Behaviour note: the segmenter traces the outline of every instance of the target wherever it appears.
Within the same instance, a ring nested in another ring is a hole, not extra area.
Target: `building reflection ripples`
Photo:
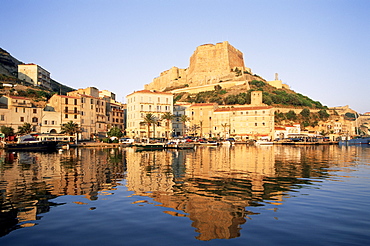
[[[291,195],[291,190],[310,185],[314,185],[322,179],[332,177],[330,170],[336,170],[353,165],[353,153],[356,149],[333,146],[305,146],[301,147],[271,146],[250,147],[243,145],[231,147],[201,147],[195,150],[169,151],[150,151],[136,152],[134,148],[116,149],[99,149],[91,148],[73,149],[59,153],[11,153],[1,152],[0,165],[0,198],[1,220],[0,237],[15,229],[32,226],[53,206],[64,205],[52,203],[51,199],[65,195],[83,195],[90,200],[98,200],[98,194],[109,193],[124,183],[127,189],[144,200],[150,198],[159,203],[168,215],[187,217],[192,221],[192,225],[198,233],[197,239],[203,240],[236,238],[240,235],[241,225],[246,223],[250,215],[256,214],[247,208],[269,204],[276,205],[276,209]]]

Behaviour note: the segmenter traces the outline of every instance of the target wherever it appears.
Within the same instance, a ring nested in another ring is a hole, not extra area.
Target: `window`
[[[255,126],[257,126],[257,123],[255,123]]]
[[[65,104],[68,104],[68,98],[65,98]]]
[[[55,120],[51,121],[51,125],[55,125],[55,121],[53,121]]]
[[[20,122],[24,122],[24,117],[20,117]]]
[[[90,99],[90,104],[93,104],[94,103],[93,99]]]
[[[68,118],[68,114],[65,114],[65,118]]]
[[[48,122],[47,121],[46,119],[44,122],[44,123],[46,126]]]
[[[78,114],[74,115],[74,119],[77,119],[77,115]]]
[[[77,99],[74,99],[74,105],[77,105]]]
[[[33,117],[32,120],[32,122],[37,123],[38,122],[38,118],[37,117]]]
[[[0,115],[0,121],[4,121],[5,120],[5,116],[4,115]]]
[[[68,113],[68,107],[65,107],[65,113]]]
[[[37,109],[33,109],[33,113],[36,114],[37,113]]]

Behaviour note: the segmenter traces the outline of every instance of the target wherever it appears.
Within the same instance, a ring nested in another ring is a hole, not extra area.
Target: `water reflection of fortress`
[[[127,188],[134,191],[139,195],[149,196],[164,206],[185,212],[189,218],[193,221],[193,225],[199,233],[198,240],[208,240],[216,238],[233,238],[239,236],[240,225],[245,223],[247,215],[251,213],[244,209],[249,206],[268,197],[271,200],[279,201],[283,199],[281,192],[273,192],[266,194],[264,187],[264,177],[271,177],[275,175],[274,160],[274,153],[264,148],[253,148],[237,151],[230,151],[228,147],[215,149],[209,148],[199,149],[195,152],[144,152],[139,155],[135,153],[128,154],[127,171]],[[175,172],[178,177],[173,177]]]
[[[151,197],[163,206],[177,211],[167,211],[167,213],[176,216],[187,216],[193,221],[192,225],[199,234],[198,239],[203,240],[239,237],[241,227],[252,213],[248,208],[266,203],[278,206],[286,198],[291,187],[302,182],[308,182],[301,178],[328,176],[325,169],[333,165],[351,165],[354,149],[340,149],[335,146],[321,146],[322,151],[317,151],[317,147],[300,147],[266,146],[260,147],[236,146],[231,149],[227,147],[214,148],[210,147],[200,148],[195,151],[162,151],[136,152],[132,149],[119,150],[83,149],[74,150],[60,154],[45,155],[37,153],[25,153],[14,156],[2,153],[0,178],[0,204],[3,210],[10,203],[23,209],[17,212],[18,223],[24,222],[37,220],[39,214],[49,211],[53,204],[48,200],[63,195],[83,195],[90,200],[98,199],[99,192],[113,190],[122,179],[126,179],[126,188],[137,195]],[[23,223],[22,226],[32,226],[32,224]],[[338,161],[332,163],[331,158]]]

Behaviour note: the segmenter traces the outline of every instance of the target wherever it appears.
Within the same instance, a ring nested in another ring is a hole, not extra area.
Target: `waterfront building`
[[[126,135],[132,138],[146,138],[150,137],[161,138],[169,138],[173,127],[170,121],[168,126],[167,124],[168,122],[161,120],[162,115],[167,112],[173,114],[173,93],[160,92],[148,90],[142,90],[131,93],[127,97],[127,124]],[[149,134],[148,133],[148,128],[144,121],[144,117],[149,113],[155,116],[156,123],[152,124]]]
[[[75,91],[69,92],[68,95],[73,96],[79,97],[81,105],[81,139],[91,139],[102,138],[106,137],[106,133],[113,127],[117,127],[123,130],[124,129],[123,114],[123,110],[119,104],[115,104],[111,103],[115,97],[114,93],[109,93],[107,90],[105,94],[100,94],[100,92],[97,88],[93,87],[89,87],[84,89],[79,89]],[[109,97],[113,95],[113,98]]]
[[[196,103],[187,108],[187,113],[186,113],[189,118],[188,126],[187,130],[189,135],[200,137],[210,138],[215,136],[213,125],[213,119],[214,113],[218,106],[216,103]]]
[[[44,88],[51,89],[50,74],[50,72],[49,72],[40,66],[36,64],[31,63],[29,64],[24,64],[18,65],[18,77],[19,79],[32,84],[32,85],[46,87]]]
[[[292,124],[294,125],[289,125],[279,126],[275,127],[274,135],[274,139],[281,139],[288,138],[290,134],[291,135],[297,135],[301,134],[301,129],[300,124]]]
[[[35,107],[28,98],[16,96],[2,96],[0,99],[0,125],[8,126],[13,128],[15,132],[18,131],[18,127],[22,126],[26,123],[30,123],[32,127],[32,131],[40,131],[40,124],[42,117],[42,108]]]
[[[187,130],[187,122],[182,121],[182,117],[185,115],[186,117],[186,111],[191,105],[191,103],[183,102],[176,102],[178,103],[174,104],[173,111],[174,117],[172,121],[172,125],[173,129],[172,131],[174,136],[178,137],[179,136],[184,136]]]
[[[224,138],[233,137],[244,140],[253,139],[258,139],[262,137],[269,137],[271,140],[274,136],[274,112],[273,107],[267,106],[251,106],[253,105],[243,106],[234,105],[232,106],[219,108],[214,111],[214,131],[216,136]]]

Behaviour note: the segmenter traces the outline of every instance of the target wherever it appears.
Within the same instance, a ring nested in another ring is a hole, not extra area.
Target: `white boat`
[[[256,139],[255,145],[273,145],[273,142],[271,141],[267,138],[261,138],[257,140]]]

